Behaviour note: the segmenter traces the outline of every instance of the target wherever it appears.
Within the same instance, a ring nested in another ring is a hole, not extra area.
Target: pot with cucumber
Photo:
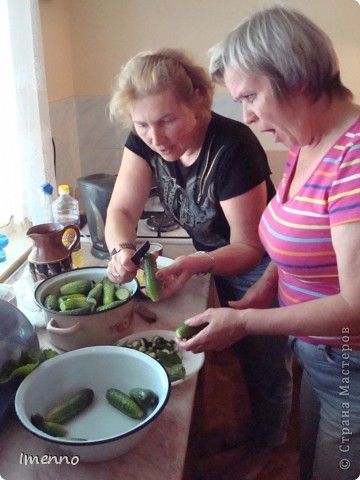
[[[103,345],[111,345],[123,337],[131,334],[134,314],[134,297],[140,286],[136,279],[121,285],[112,283],[107,276],[107,267],[85,267],[56,275],[41,282],[34,289],[34,301],[44,312],[46,320],[46,329],[52,344],[61,349],[67,351],[90,346]]]
[[[66,452],[68,458],[78,456],[81,463],[110,460],[128,452],[144,438],[156,419],[162,414],[170,397],[171,385],[165,369],[153,358],[137,351],[115,346],[93,346],[66,352],[44,362],[24,379],[17,390],[15,400],[15,411],[22,425],[32,434],[48,444],[44,446],[44,451],[48,451],[49,445],[54,452],[59,449],[59,454]]]

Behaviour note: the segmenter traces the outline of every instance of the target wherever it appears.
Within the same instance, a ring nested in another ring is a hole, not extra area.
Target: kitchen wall
[[[42,27],[51,123],[56,149],[57,178],[59,183],[69,183],[72,187],[76,187],[76,178],[98,172],[117,173],[126,132],[117,130],[108,121],[107,110],[113,79],[125,61],[140,50],[154,49],[166,46],[182,48],[190,52],[195,60],[207,68],[207,50],[240,22],[243,17],[262,7],[274,3],[263,0],[168,0],[40,0]],[[356,0],[285,0],[284,3],[299,9],[309,16],[329,34],[333,41],[338,54],[344,83],[353,90],[357,100],[360,101],[360,28],[360,6]],[[280,176],[286,152],[282,146],[273,144],[271,136],[259,134],[254,130],[268,153],[276,182]],[[240,108],[223,89],[217,88],[214,102],[214,110],[232,117],[241,118]]]

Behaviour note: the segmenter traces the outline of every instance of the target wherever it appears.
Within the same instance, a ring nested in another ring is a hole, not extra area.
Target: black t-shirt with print
[[[249,127],[240,122],[227,118],[213,112],[201,151],[196,161],[188,167],[183,166],[179,161],[168,162],[150,148],[135,133],[130,133],[125,145],[130,150],[145,160],[151,167],[165,212],[176,220],[190,235],[197,250],[212,250],[229,244],[230,236],[230,227],[221,208],[220,202],[245,193],[261,183],[265,180],[267,184],[268,201],[273,197],[275,190],[270,178],[271,173],[265,153],[257,138]]]

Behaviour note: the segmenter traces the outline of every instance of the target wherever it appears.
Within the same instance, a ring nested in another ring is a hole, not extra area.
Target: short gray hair
[[[225,70],[229,68],[267,77],[271,83],[275,98],[286,100],[291,95],[301,91],[304,87],[314,102],[324,93],[330,97],[335,94],[352,98],[352,92],[343,85],[340,79],[338,59],[331,41],[327,34],[302,13],[284,6],[274,6],[258,12],[249,17],[209,51],[210,59],[210,75],[215,82],[223,85]]]

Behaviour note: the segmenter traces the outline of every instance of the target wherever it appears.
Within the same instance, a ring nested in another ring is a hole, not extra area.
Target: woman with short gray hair
[[[327,34],[310,21],[307,17],[299,12],[283,7],[274,7],[251,17],[245,26],[241,25],[230,33],[226,38],[210,49],[210,74],[216,83],[224,85],[224,72],[229,68],[266,76],[271,84],[274,95],[278,100],[284,100],[304,88],[315,102],[323,94],[334,95],[344,95],[352,98],[352,93],[342,83],[340,79],[338,59],[331,41]]]
[[[222,348],[249,335],[290,335],[290,348],[303,367],[301,391],[301,480],[353,480],[360,475],[360,190],[360,107],[352,101],[352,92],[341,83],[337,57],[328,36],[302,13],[286,7],[276,6],[258,12],[247,19],[210,51],[210,71],[214,80],[226,86],[234,99],[242,103],[244,123],[256,125],[260,131],[272,133],[275,142],[283,143],[290,150],[284,173],[276,194],[263,212],[259,228],[260,238],[272,261],[261,279],[251,287],[239,302],[229,302],[232,308],[212,309],[187,320],[192,326],[205,325],[199,334],[187,341],[177,339],[180,346],[194,352]],[[266,306],[277,291],[281,308],[271,310]]]

